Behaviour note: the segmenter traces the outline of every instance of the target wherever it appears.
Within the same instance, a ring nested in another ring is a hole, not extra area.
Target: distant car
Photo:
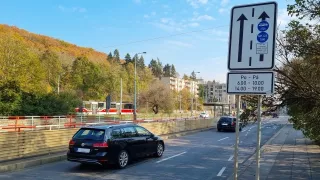
[[[209,118],[209,114],[205,112],[201,112],[203,113],[200,113],[199,117],[204,118]]]
[[[278,118],[279,117],[277,113],[273,113],[272,116],[274,118]]]
[[[217,129],[219,132],[222,131],[226,130],[230,130],[235,132],[236,130],[236,118],[231,116],[222,116],[217,123]],[[239,131],[242,131],[242,124],[240,121],[239,124],[240,122],[239,127]]]
[[[84,127],[78,130],[70,141],[69,144],[69,150],[67,153],[67,160],[70,161],[86,164],[96,164],[100,165],[111,164],[116,164],[120,168],[125,168],[131,159],[133,159],[149,155],[153,155],[156,157],[161,157],[165,149],[164,141],[159,137],[153,134],[143,127],[133,124],[125,124],[121,125],[114,125],[96,126]]]

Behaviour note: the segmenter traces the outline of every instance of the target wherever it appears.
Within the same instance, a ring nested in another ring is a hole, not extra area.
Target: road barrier
[[[160,122],[175,121],[179,121],[189,119],[195,120],[199,119],[203,119],[205,118],[191,117],[177,117],[151,118],[138,118],[135,122],[131,119],[121,118],[123,117],[117,118],[115,116],[111,117],[99,116],[10,116],[4,117],[6,116],[0,116],[0,132],[18,131],[18,132],[22,131],[35,130],[50,130],[70,128],[80,127],[88,125],[101,124],[109,124],[132,123],[151,123]]]
[[[69,141],[78,129],[79,128],[67,128],[69,129],[51,130],[33,131],[11,132],[7,132],[1,133],[0,138],[0,147],[1,151],[0,156],[0,162],[22,158],[30,157],[40,155],[45,155],[54,153],[59,152],[67,151]],[[184,119],[184,120],[169,121],[149,123],[141,123],[140,125],[146,128],[155,134],[159,135],[168,134],[199,129],[202,129],[214,126],[217,119],[206,119],[188,120]]]

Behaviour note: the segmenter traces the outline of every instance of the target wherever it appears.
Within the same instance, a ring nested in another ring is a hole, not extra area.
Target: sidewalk
[[[320,179],[320,147],[307,138],[304,138],[302,132],[297,130],[293,129],[292,124],[288,124],[283,128],[282,128],[276,136],[272,139],[261,149],[260,172],[260,180],[273,179],[283,180],[290,179],[308,179],[313,180]],[[255,180],[256,167],[255,154],[246,162],[240,166],[239,179],[244,180]]]

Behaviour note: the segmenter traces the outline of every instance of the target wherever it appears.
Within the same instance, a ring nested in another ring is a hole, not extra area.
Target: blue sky
[[[227,70],[227,55],[230,9],[235,5],[253,3],[258,2],[254,0],[89,0],[29,0],[27,1],[15,0],[1,2],[0,11],[0,23],[12,25],[25,29],[34,33],[41,34],[64,40],[82,46],[91,47],[99,51],[108,53],[116,48],[119,49],[121,56],[124,57],[127,52],[132,55],[137,52],[148,52],[145,56],[146,65],[153,58],[158,58],[164,63],[174,64],[180,75],[185,73],[189,75],[193,70],[201,72],[198,76],[208,80],[217,80],[221,82],[225,82]],[[283,28],[290,18],[286,14],[286,3],[292,3],[292,0],[284,1],[277,1],[279,6],[278,18],[278,22]],[[193,33],[185,33],[185,32],[197,31]],[[142,41],[138,43],[132,43],[132,42]],[[166,37],[162,38],[155,39],[158,37]]]

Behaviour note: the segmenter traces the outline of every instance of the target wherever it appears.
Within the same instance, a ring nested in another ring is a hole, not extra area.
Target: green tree
[[[46,92],[50,91],[50,86],[46,83],[45,72],[37,54],[30,50],[27,45],[22,42],[20,38],[9,33],[9,35],[0,32],[0,84],[5,83],[9,81],[14,81],[18,84],[16,85],[21,88],[21,90],[29,92]]]
[[[288,112],[291,117],[289,121],[293,122],[295,128],[303,131],[304,135],[316,141],[320,142],[320,125],[319,121],[320,109],[320,91],[319,93],[320,82],[318,79],[320,75],[320,39],[320,24],[303,24],[302,21],[292,21],[289,24],[287,29],[281,32],[277,39],[277,57],[282,66],[278,66],[276,70],[277,74],[276,91],[280,96],[279,102],[284,106],[288,106]],[[290,15],[299,17],[300,19],[307,18],[311,19],[315,21],[320,21],[320,15],[319,10],[320,5],[319,0],[310,1],[302,0],[296,0],[294,5],[288,5],[288,12]]]
[[[8,81],[0,85],[0,115],[6,116],[8,115],[12,115],[19,109],[21,101],[21,90],[17,82],[13,81]]]
[[[190,76],[190,79],[194,81],[195,79],[196,81],[197,76],[196,78],[196,74],[193,70]]]
[[[118,49],[115,49],[113,55],[114,59],[116,62],[120,62],[120,54]]]
[[[98,98],[104,95],[104,93],[102,92],[97,91],[99,84],[99,80],[101,80],[101,69],[99,69],[96,65],[89,61],[87,57],[78,57],[74,62],[72,68],[72,79],[74,87],[78,92],[80,96],[84,99],[100,99]]]
[[[108,56],[108,60],[109,59],[113,58],[112,52],[109,52]]]
[[[168,64],[166,64],[163,69],[163,76],[166,77],[171,77],[171,66]]]
[[[149,103],[149,104],[152,108],[153,112],[156,114],[161,110],[166,113],[172,113],[172,112],[174,108],[174,103],[173,94],[172,94],[170,89],[159,81],[160,80],[156,80],[152,82],[149,89],[142,92],[141,92],[139,100],[140,102],[138,103],[143,104]]]
[[[151,68],[153,75],[158,78],[161,79],[161,78],[163,74],[163,69],[162,64],[159,59],[155,60],[153,59],[150,61],[149,68]]]
[[[188,75],[184,74],[183,77],[184,80],[189,80],[190,79]]]
[[[145,68],[145,64],[143,56],[141,55],[137,62],[137,65],[138,69],[143,70]]]
[[[174,65],[172,63],[171,68],[170,72],[171,70],[171,77],[177,77],[177,73]]]
[[[46,73],[46,75],[47,83],[50,84],[51,87],[56,90],[57,88],[59,76],[61,75],[62,71],[62,65],[57,54],[52,51],[48,50],[46,50],[43,54],[40,59]]]
[[[133,62],[132,61],[131,57],[129,53],[127,53],[125,57],[125,60],[126,64]]]

